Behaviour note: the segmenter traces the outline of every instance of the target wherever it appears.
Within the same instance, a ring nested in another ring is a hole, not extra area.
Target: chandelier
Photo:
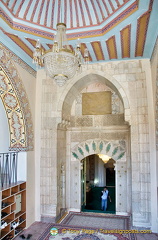
[[[88,61],[88,50],[86,47],[82,58],[80,43],[79,39],[78,38],[77,44],[74,50],[72,50],[68,44],[67,38],[66,35],[66,24],[64,23],[58,23],[57,26],[57,32],[54,38],[54,43],[52,49],[48,50],[49,51],[44,51],[39,40],[37,40],[33,55],[33,63],[40,66],[44,66],[45,70],[49,77],[53,78],[59,86],[63,86],[67,80],[71,78],[78,72],[81,67],[82,63],[87,63]]]
[[[110,159],[110,158],[112,158],[107,155],[102,154],[98,154],[99,158],[106,164]]]

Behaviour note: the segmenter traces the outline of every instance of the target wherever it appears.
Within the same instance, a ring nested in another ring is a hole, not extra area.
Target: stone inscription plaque
[[[82,115],[100,115],[111,114],[112,112],[111,96],[111,92],[109,91],[103,91],[105,92],[100,92],[86,93],[82,93]]]

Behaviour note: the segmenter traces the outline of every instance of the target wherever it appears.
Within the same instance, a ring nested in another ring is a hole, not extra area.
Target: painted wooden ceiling
[[[151,58],[151,57],[158,34],[158,0],[0,0],[0,12],[1,18],[0,23],[0,42],[28,64],[30,66],[34,68],[32,61],[33,50],[37,39],[40,39],[43,48],[47,50],[52,47],[54,36],[56,32],[56,24],[59,22],[64,22],[67,26],[67,35],[69,43],[73,49],[76,45],[76,41],[79,37],[81,41],[81,52],[84,53],[84,48],[88,48],[91,62],[96,62],[128,59],[147,58]]]

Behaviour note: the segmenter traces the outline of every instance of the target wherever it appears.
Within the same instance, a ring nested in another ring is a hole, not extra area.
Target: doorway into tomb
[[[111,158],[105,161],[106,160],[103,161],[97,154],[93,154],[81,160],[81,166],[82,164],[81,171],[81,211],[88,212],[102,212],[101,209],[101,193],[105,186],[108,188],[109,194],[111,198],[112,202],[111,203],[108,199],[108,205],[106,213],[115,213],[115,201],[116,203],[115,196],[115,172],[114,167],[115,161]]]

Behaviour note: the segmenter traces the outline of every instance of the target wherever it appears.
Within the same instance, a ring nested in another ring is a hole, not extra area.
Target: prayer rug
[[[103,214],[92,213],[88,213],[70,212],[69,213],[60,223],[74,226],[81,227],[85,228],[86,227],[102,229],[123,229],[125,230],[130,229],[131,225],[130,218],[130,216],[122,216],[110,214],[101,213]]]
[[[102,229],[90,228],[84,227],[86,228],[77,227],[69,225],[69,226],[61,224],[49,224],[49,225],[47,228],[37,240],[137,240],[135,233],[130,233],[129,234],[130,230],[123,230],[127,232],[125,233],[118,233],[116,232],[120,230],[106,230]]]

